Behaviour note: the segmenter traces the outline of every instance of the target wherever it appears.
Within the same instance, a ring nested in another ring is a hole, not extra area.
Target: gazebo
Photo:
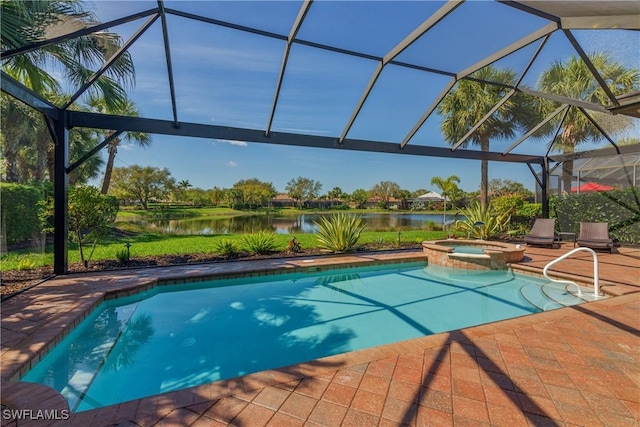
[[[427,202],[439,202],[449,199],[444,197],[438,193],[434,191],[430,191],[417,197],[416,199],[420,201]]]

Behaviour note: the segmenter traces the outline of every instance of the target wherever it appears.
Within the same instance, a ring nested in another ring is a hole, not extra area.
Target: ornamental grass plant
[[[362,232],[365,229],[366,225],[362,223],[362,217],[357,215],[351,215],[344,213],[336,213],[327,218],[322,216],[315,224],[318,228],[317,236],[318,247],[323,250],[327,250],[333,252],[345,252],[355,249]]]
[[[213,246],[215,252],[226,258],[236,258],[239,254],[239,249],[237,244],[235,241],[225,238],[216,241]]]
[[[277,250],[277,246],[275,242],[273,233],[262,231],[259,232],[245,235],[242,239],[242,247],[249,252],[253,254],[260,255],[268,254]]]
[[[495,208],[491,203],[484,209],[480,203],[475,202],[468,208],[462,211],[466,219],[456,221],[454,230],[463,232],[469,237],[486,240],[498,235],[508,228],[509,222],[511,216],[509,212],[504,212]]]

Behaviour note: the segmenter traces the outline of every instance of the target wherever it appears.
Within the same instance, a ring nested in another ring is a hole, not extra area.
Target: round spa
[[[506,269],[509,263],[518,262],[524,260],[524,248],[517,245],[507,243],[481,240],[448,239],[444,240],[439,240],[425,241],[422,243],[423,251],[427,258],[429,264],[466,269],[481,270],[497,270]]]

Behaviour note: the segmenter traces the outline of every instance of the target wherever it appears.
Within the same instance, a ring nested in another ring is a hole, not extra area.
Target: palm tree
[[[3,70],[30,88],[60,104],[66,97],[60,96],[60,87],[56,79],[50,74],[50,70],[61,71],[66,81],[79,87],[120,48],[121,40],[117,34],[102,31],[10,57],[3,62]],[[83,10],[81,0],[49,0],[35,1],[5,0],[0,2],[0,37],[3,51],[8,51],[81,28],[91,27],[98,23],[92,13]],[[18,154],[26,146],[28,152],[36,152],[31,157],[37,159],[34,178],[41,179],[47,151],[51,149],[50,137],[41,138],[48,134],[40,120],[33,121],[28,129],[16,122],[6,120],[4,113],[2,150],[5,155],[6,181],[17,181],[21,179],[18,175],[20,168],[18,163],[21,159]],[[125,53],[117,59],[88,90],[89,95],[102,97],[109,108],[115,108],[126,100],[126,92],[122,85],[133,84],[136,75],[130,55]],[[86,134],[80,139],[87,141]]]
[[[455,144],[501,100],[509,89],[498,85],[483,83],[472,80],[463,79],[457,82],[456,86],[442,101],[438,107],[437,111],[442,117],[441,129],[447,142],[451,145]],[[465,147],[471,143],[480,145],[481,150],[485,152],[489,151],[491,138],[512,138],[519,127],[531,127],[536,121],[532,102],[518,92],[507,101],[466,140],[462,146]],[[472,75],[479,80],[490,81],[514,87],[516,80],[516,75],[514,71],[507,69],[497,69],[492,66],[486,66]],[[488,203],[488,160],[481,160],[481,171],[480,200],[482,206],[486,207]]]
[[[69,152],[69,156],[72,162],[84,155],[94,147],[101,141],[102,135],[97,134],[97,131],[85,128],[72,128],[69,133],[70,148]],[[100,175],[100,171],[105,161],[99,156],[93,155],[69,174],[69,185],[85,184],[91,179],[96,178]],[[50,162],[51,172],[53,169],[53,150],[51,150],[51,158]]]
[[[134,143],[141,147],[147,147],[151,142],[151,137],[148,133],[140,132],[125,132],[123,137],[118,136],[111,141],[108,145],[108,156],[101,190],[102,194],[107,194],[109,189],[116,155],[119,147],[123,141],[127,142]],[[138,117],[139,113],[134,102],[128,99],[114,106],[110,106],[103,97],[90,96],[89,103],[90,108],[97,112],[132,117]],[[112,133],[107,133],[104,137],[109,137]]]
[[[0,122],[3,137],[0,141],[0,150],[5,163],[4,180],[8,182],[26,183],[33,182],[41,182],[48,178],[53,181],[53,168],[54,146],[49,132],[41,115],[36,111],[7,95],[0,94],[2,100],[0,116],[4,119]],[[88,128],[74,128],[69,131],[69,154],[72,163],[98,144],[101,137],[96,131]],[[69,177],[69,184],[85,183],[90,179],[96,177],[103,162],[99,156],[93,156],[72,172]],[[73,109],[88,110],[81,105],[74,106]],[[58,99],[58,95],[49,95],[50,99]]]
[[[18,163],[19,151],[27,142],[31,133],[32,129],[30,121],[25,119],[30,112],[27,106],[2,93],[0,96],[1,101],[0,105],[1,109],[0,113],[2,118],[0,121],[0,128],[2,132],[2,138],[0,146],[0,153],[4,161],[4,181],[9,182],[19,182],[19,170]]]
[[[177,183],[177,187],[183,190],[187,190],[187,189],[192,187],[192,184],[188,181],[190,180],[181,180]]]
[[[117,34],[105,31],[95,33],[72,39],[8,58],[3,64],[3,70],[35,91],[42,94],[48,91],[59,92],[59,86],[55,78],[48,71],[52,69],[61,70],[66,81],[79,87],[119,49],[122,43],[120,38]],[[0,3],[1,21],[0,30],[2,49],[7,51],[75,30],[95,26],[98,22],[92,13],[84,10],[81,0],[45,0],[37,1],[5,0]],[[126,91],[120,84],[133,84],[135,77],[134,65],[129,54],[125,53],[117,59],[95,83],[88,90],[89,94],[100,94],[111,107],[126,99]]]
[[[603,105],[608,105],[610,101],[606,93],[597,82],[584,62],[580,58],[573,56],[565,63],[558,61],[554,62],[541,76],[538,83],[539,89],[544,92],[550,93]],[[566,154],[573,153],[578,145],[587,141],[595,141],[603,138],[602,134],[578,108],[570,108],[564,121],[561,134],[557,140],[551,142],[551,147]],[[596,53],[588,56],[590,60],[606,82],[614,95],[619,95],[637,91],[640,87],[640,69],[627,68],[611,59],[606,53]],[[632,119],[626,116],[610,116],[595,112],[589,114],[609,133],[614,134],[629,128],[632,124]],[[563,163],[563,189],[568,192],[572,186],[573,170],[573,160],[569,159]],[[558,106],[550,102],[542,101],[540,106],[544,115],[548,114]]]
[[[69,156],[71,165],[102,141],[102,137],[101,131],[88,128],[75,127],[69,130]],[[53,182],[54,176],[54,146],[49,133],[41,119],[33,121],[39,123],[39,129],[38,138],[34,144],[37,150],[39,150],[38,158],[46,157],[46,166],[48,170],[49,179]],[[104,162],[100,156],[92,156],[72,171],[69,175],[69,185],[85,184],[91,179],[97,177]],[[48,99],[57,104],[66,103],[70,97],[63,95],[53,94],[48,96]],[[83,104],[74,104],[69,109],[81,111],[90,111],[89,107]],[[37,180],[44,175],[36,171],[33,176]]]
[[[431,179],[431,185],[436,185],[441,191],[443,198],[443,228],[446,223],[446,202],[448,198],[455,193],[458,189],[457,184],[460,183],[460,178],[455,175],[451,175],[445,179],[436,176]]]
[[[181,180],[177,182],[176,187],[176,191],[175,191],[178,202],[183,202],[185,198],[186,194],[186,192],[189,188],[193,187],[189,180]]]

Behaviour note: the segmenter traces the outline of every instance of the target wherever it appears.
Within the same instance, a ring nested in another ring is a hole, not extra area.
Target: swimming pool
[[[463,272],[416,263],[397,265],[263,276],[161,286],[133,296],[105,302],[23,377],[23,381],[42,383],[60,391],[73,411],[81,411],[296,363],[331,355],[518,316],[540,311],[535,305],[529,303],[532,288],[542,288],[543,280],[506,271]]]

